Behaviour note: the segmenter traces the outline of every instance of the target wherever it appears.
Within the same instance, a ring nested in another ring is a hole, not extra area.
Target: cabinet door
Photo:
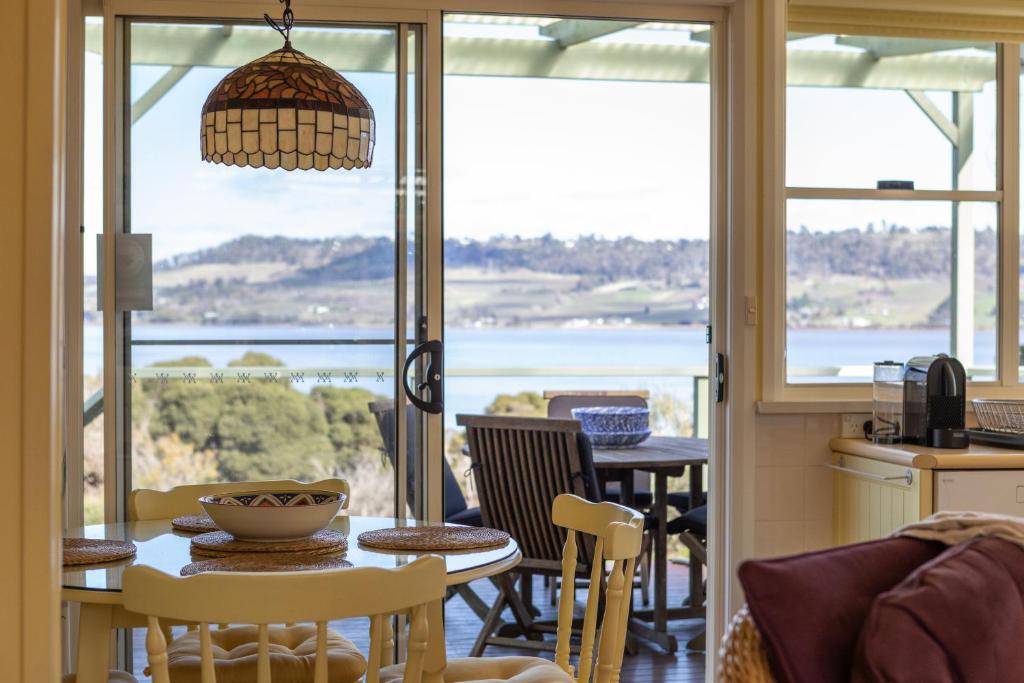
[[[936,473],[936,510],[954,510],[977,511],[1018,516],[1024,515],[1024,472],[1009,470],[985,470],[981,471],[945,471]]]
[[[837,546],[885,537],[902,526],[930,514],[932,503],[931,472],[840,453],[834,453],[834,484],[833,541]]]

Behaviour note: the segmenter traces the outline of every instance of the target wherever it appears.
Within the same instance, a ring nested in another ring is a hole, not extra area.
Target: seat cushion
[[[851,682],[857,683],[870,681],[952,683],[962,681],[1024,681],[1024,653],[1020,636],[1024,631],[1024,548],[1003,539],[983,538],[955,546],[920,567],[894,588],[877,597],[861,631]]]
[[[269,633],[272,679],[275,683],[312,683],[314,679],[316,640],[316,626],[309,623],[290,627],[270,627]],[[258,626],[236,626],[211,632],[217,683],[250,683],[256,680]],[[328,673],[330,683],[355,683],[366,671],[366,661],[355,645],[338,633],[328,629]],[[201,683],[200,639],[198,631],[189,631],[168,645],[168,665],[172,683]]]
[[[482,513],[479,507],[472,507],[446,517],[446,522],[456,524],[478,527],[483,527]]]
[[[690,497],[688,492],[669,492],[667,498],[668,505],[675,508],[681,516],[689,510]],[[639,509],[649,509],[653,504],[653,493],[649,490],[635,490],[634,495],[634,504]],[[614,482],[609,482],[605,488],[604,501],[621,503],[621,492],[619,484]]]
[[[573,679],[552,662],[541,658],[522,656],[513,657],[457,658],[448,660],[444,676],[444,683],[573,683]],[[404,665],[397,665],[381,670],[380,683],[400,683],[404,674]]]
[[[137,679],[129,673],[118,670],[111,670],[108,675],[108,683],[138,683]],[[62,683],[76,683],[77,679],[76,674],[67,674],[62,677]]]
[[[738,568],[738,577],[743,587],[751,614],[765,645],[774,676],[781,683],[848,683],[861,628],[877,595],[894,587],[916,568],[946,550],[942,544],[907,538],[891,538],[789,557],[745,562]]]
[[[706,538],[707,534],[707,506],[706,504],[685,512],[680,516],[670,521],[667,525],[667,534],[676,534],[687,531],[702,539]]]

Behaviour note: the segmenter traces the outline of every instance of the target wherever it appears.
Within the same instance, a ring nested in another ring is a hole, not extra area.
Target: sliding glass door
[[[264,25],[242,22],[117,20],[115,41],[123,46],[117,155],[121,170],[114,191],[119,208],[104,237],[117,239],[115,306],[119,315],[107,317],[115,344],[108,350],[120,368],[117,429],[113,430],[122,497],[111,504],[122,511],[125,490],[219,481],[344,478],[351,484],[353,513],[388,516],[418,513],[419,495],[423,412],[406,404],[400,373],[426,315],[422,282],[422,167],[420,62],[423,41],[420,25],[297,25],[291,38],[294,46],[339,71],[365,95],[374,110],[376,144],[370,169],[317,171],[240,167],[206,163],[200,159],[199,114],[208,93],[230,70],[280,47],[281,37]]]

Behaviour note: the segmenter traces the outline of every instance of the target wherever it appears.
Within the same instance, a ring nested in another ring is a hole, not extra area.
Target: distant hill
[[[640,240],[630,237],[611,240],[588,236],[572,240],[497,236],[485,240],[451,239],[445,241],[446,315],[450,325],[702,324],[707,320],[709,257],[707,240]],[[388,238],[355,237],[315,239],[246,235],[211,248],[178,255],[155,264],[156,310],[148,315],[153,322],[390,325],[393,314],[394,243]],[[894,228],[883,231],[853,229],[828,233],[801,230],[787,233],[788,275],[794,286],[788,296],[800,313],[793,324],[812,326],[863,315],[861,301],[870,302],[883,318],[894,310],[884,300],[906,297],[910,283],[932,294],[914,303],[923,310],[900,314],[904,324],[938,325],[947,301],[941,297],[950,273],[950,232],[943,227],[916,231]],[[977,263],[995,263],[996,241],[993,229],[975,233]],[[834,283],[833,300],[821,285]],[[834,300],[835,292],[843,292],[843,301]]]

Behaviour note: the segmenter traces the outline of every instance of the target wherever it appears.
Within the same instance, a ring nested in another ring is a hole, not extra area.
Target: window
[[[786,141],[785,300],[786,382],[790,384],[870,382],[872,362],[886,360],[904,361],[916,355],[947,353],[960,358],[974,381],[992,381],[998,377],[998,288],[1000,189],[998,185],[997,44],[883,37],[789,34]]]

